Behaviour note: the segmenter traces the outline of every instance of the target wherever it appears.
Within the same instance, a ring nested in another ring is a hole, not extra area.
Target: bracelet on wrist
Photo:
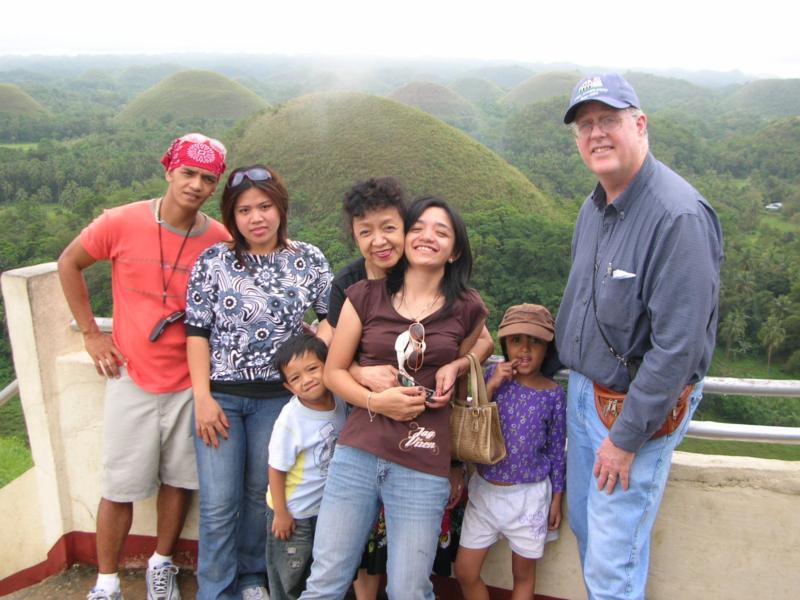
[[[373,391],[369,391],[367,398],[367,402],[366,406],[370,422],[373,422],[376,415],[376,413],[373,413],[371,409],[371,400],[373,395]]]

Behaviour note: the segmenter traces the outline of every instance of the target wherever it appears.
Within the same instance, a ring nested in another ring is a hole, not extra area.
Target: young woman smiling
[[[320,337],[330,336],[337,325],[342,307],[346,299],[345,289],[363,279],[382,279],[403,257],[405,240],[404,220],[406,213],[405,193],[399,181],[392,177],[379,177],[357,183],[345,194],[343,209],[348,229],[362,256],[340,270],[333,279],[327,320],[320,325]],[[386,574],[387,550],[385,521],[382,511],[372,530],[353,586],[357,600],[376,600],[382,575]],[[398,368],[392,364],[361,366],[355,361],[349,370],[357,381],[374,392],[379,392],[397,385]],[[446,518],[441,530],[447,535],[437,554],[434,569],[437,574],[449,576],[454,551],[458,547],[449,534],[453,520]],[[451,493],[447,508],[452,509],[461,498],[464,484],[462,466],[454,466],[450,473]],[[484,326],[480,337],[471,351],[484,360],[493,351],[493,340]],[[465,358],[461,369],[469,368]]]
[[[404,257],[385,279],[366,279],[348,288],[326,365],[325,380],[330,389],[354,406],[332,460],[320,514],[311,575],[302,598],[342,598],[360,561],[364,545],[383,501],[388,539],[388,592],[391,597],[434,598],[429,576],[435,555],[442,516],[451,493],[448,477],[450,469],[449,401],[459,368],[459,356],[474,344],[483,328],[487,311],[477,292],[467,287],[473,261],[463,220],[446,202],[435,198],[423,198],[410,205],[405,221]],[[354,359],[362,366],[397,364],[412,387],[397,384],[378,392],[361,385],[348,370]]]

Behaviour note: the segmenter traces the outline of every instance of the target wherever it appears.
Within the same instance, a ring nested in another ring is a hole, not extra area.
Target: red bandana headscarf
[[[224,145],[217,140],[198,133],[190,133],[174,140],[160,161],[168,172],[182,166],[188,166],[203,169],[214,173],[218,178],[226,169],[225,159],[227,151]]]

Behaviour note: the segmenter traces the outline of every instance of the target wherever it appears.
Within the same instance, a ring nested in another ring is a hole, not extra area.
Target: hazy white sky
[[[45,54],[203,52],[465,58],[536,62],[569,62],[625,69],[638,67],[728,70],[738,69],[751,74],[800,78],[800,44],[798,40],[800,5],[790,0],[692,0],[613,2],[511,0],[400,0],[274,1],[218,0],[212,1],[136,0],[123,3],[112,0],[7,0],[0,10],[0,54]]]

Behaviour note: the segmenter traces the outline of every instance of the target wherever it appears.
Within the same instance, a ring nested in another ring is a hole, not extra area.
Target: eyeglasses
[[[211,146],[223,155],[223,157],[227,155],[227,149],[220,141],[198,133],[190,133],[179,138],[180,140],[195,143],[204,143]]]
[[[425,393],[425,402],[429,402],[435,393],[435,390],[422,385],[416,381],[413,377],[402,371],[397,373],[397,380],[400,385],[404,387],[421,387]]]
[[[404,387],[420,387],[425,393],[425,402],[429,403],[435,394],[435,390],[422,385],[418,382],[406,372],[400,371],[397,375],[397,380],[400,385]],[[447,389],[443,391],[441,395],[445,395],[454,387],[456,382],[454,381]]]
[[[258,167],[233,172],[229,178],[226,187],[231,188],[236,187],[244,181],[245,177],[251,181],[267,181],[273,178],[272,174],[267,169]]]
[[[619,115],[607,115],[602,117],[597,121],[586,120],[579,122],[573,123],[573,132],[577,138],[584,139],[590,137],[596,125],[603,134],[611,133],[619,129],[622,123],[622,117]]]

